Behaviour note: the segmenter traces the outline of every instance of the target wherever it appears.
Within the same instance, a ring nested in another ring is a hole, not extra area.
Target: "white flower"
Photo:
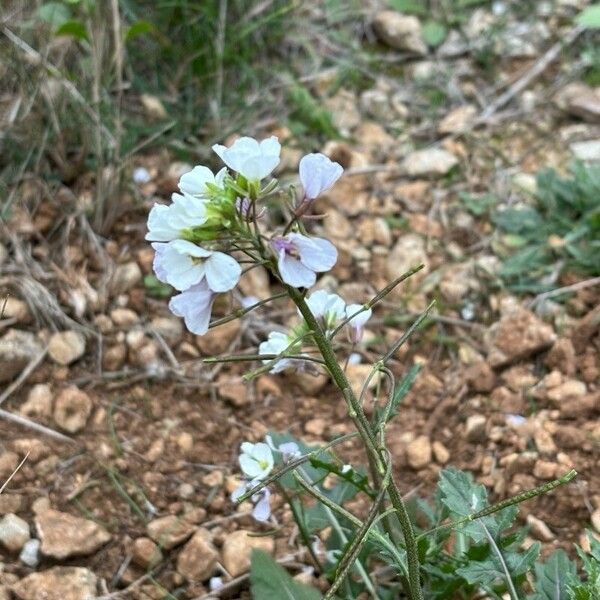
[[[365,310],[363,305],[357,304],[351,304],[346,307],[346,318],[350,319],[348,325],[351,331],[350,338],[353,343],[359,343],[362,339],[364,332],[364,326],[372,315],[372,309],[370,308]]]
[[[216,295],[209,287],[204,278],[200,283],[191,287],[187,290],[171,298],[169,305],[171,312],[176,316],[183,317],[188,330],[197,335],[204,335],[208,330],[213,303]]]
[[[274,331],[269,334],[268,339],[259,345],[259,354],[274,355],[278,355],[286,351],[289,347],[292,341],[289,336],[280,332]],[[270,371],[273,374],[279,373],[289,368],[293,368],[295,360],[286,358],[281,358],[274,363]],[[273,359],[269,359],[262,361],[266,364],[269,363]]]
[[[231,147],[215,144],[212,148],[228,167],[235,171],[250,181],[258,181],[269,175],[279,164],[281,147],[277,137],[272,136],[259,142],[251,137],[242,137],[236,140]]]
[[[260,442],[253,444],[249,442],[245,442],[241,444],[241,453],[239,457],[239,463],[242,471],[246,477],[252,480],[261,480],[267,477],[271,471],[274,465],[274,461],[272,451],[268,444]]]
[[[179,195],[175,192],[172,196],[173,204],[167,205],[155,204],[148,215],[148,231],[145,237],[146,240],[158,242],[168,242],[180,238],[185,230],[203,225],[207,221],[206,207],[203,201],[188,194]]]
[[[344,317],[346,305],[344,301],[339,295],[330,293],[324,290],[318,290],[310,295],[307,299],[306,302],[312,313],[318,319],[322,319],[325,325],[326,329],[331,329]]]
[[[304,190],[304,198],[308,200],[312,200],[331,187],[339,178],[343,172],[343,168],[339,163],[331,161],[328,157],[320,153],[313,153],[305,155],[300,161],[299,166],[300,180]]]
[[[285,236],[274,238],[271,243],[278,256],[278,264],[279,272],[284,283],[294,287],[312,287],[316,281],[316,273],[330,270],[337,261],[337,251],[334,245],[327,240],[320,238],[312,238],[296,233],[290,233]]]
[[[238,283],[241,273],[241,268],[235,259],[225,253],[208,250],[186,240],[175,240],[165,244],[152,244],[157,252],[153,266],[158,279],[167,283],[179,290],[183,291],[198,283],[205,278],[210,289],[215,292],[224,292],[230,290]]]
[[[223,188],[224,179],[227,173],[227,169],[223,168],[215,175],[208,167],[202,166],[196,166],[190,171],[182,175],[179,181],[178,186],[182,193],[189,194],[193,196],[206,196],[210,191],[206,184],[211,184],[216,187]]]
[[[254,505],[252,513],[253,518],[260,522],[266,522],[271,515],[270,502],[271,491],[269,487],[264,487],[250,497]],[[238,502],[240,497],[260,483],[260,479],[256,479],[243,482],[231,495],[232,502]]]

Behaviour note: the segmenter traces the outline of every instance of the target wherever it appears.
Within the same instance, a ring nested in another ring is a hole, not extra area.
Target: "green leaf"
[[[155,298],[168,298],[173,293],[173,288],[169,285],[161,282],[153,275],[149,275],[151,274],[145,276],[143,281],[148,295]]]
[[[579,25],[594,28],[600,28],[600,4],[595,4],[586,8],[577,16],[576,21]]]
[[[253,549],[251,556],[251,566],[250,573],[252,597],[257,600],[321,600],[321,595],[316,589],[296,581],[264,551]]]
[[[38,17],[55,28],[59,27],[71,19],[71,11],[69,7],[59,2],[49,2],[39,6],[37,13]]]
[[[153,33],[156,29],[153,23],[145,20],[138,20],[129,27],[126,32],[124,38],[126,42],[130,41],[138,37],[149,33]]]
[[[574,562],[570,561],[566,553],[561,548],[552,553],[544,563],[536,563],[535,568],[536,578],[534,588],[535,592],[528,600],[568,600],[567,584],[571,577],[576,575],[576,566]]]
[[[469,211],[476,216],[482,216],[488,212],[497,202],[497,198],[493,194],[489,193],[479,195],[462,192],[459,196],[461,200]]]
[[[436,47],[443,43],[448,33],[447,27],[444,24],[437,21],[428,21],[423,25],[422,32],[422,37],[426,44],[431,47]]]
[[[389,0],[390,7],[400,12],[407,14],[411,14],[421,16],[425,16],[427,13],[427,8],[418,0]]]
[[[82,40],[87,41],[89,40],[87,31],[85,26],[82,22],[75,20],[70,20],[65,22],[56,30],[55,34],[58,36],[70,36]]]

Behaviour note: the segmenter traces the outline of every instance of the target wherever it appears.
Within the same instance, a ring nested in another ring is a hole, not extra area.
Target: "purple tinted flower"
[[[271,492],[269,488],[266,487],[261,490],[252,496],[252,500],[255,504],[252,515],[256,521],[265,522],[269,519],[271,514],[270,501]]]
[[[350,338],[352,343],[359,343],[362,339],[364,332],[364,326],[372,315],[372,308],[365,309],[364,305],[354,304],[346,306],[346,318],[351,319],[348,323],[350,330]]]
[[[279,272],[284,283],[294,287],[312,287],[316,281],[316,273],[330,270],[337,261],[337,251],[334,245],[327,240],[320,238],[312,238],[296,233],[291,233],[283,237],[274,238],[271,243],[278,256],[278,264]]]
[[[205,278],[201,282],[191,287],[185,291],[173,297],[169,303],[169,307],[172,313],[179,317],[183,317],[187,328],[191,332],[197,335],[204,335],[208,330],[213,303],[216,295],[209,287]]]
[[[339,178],[343,172],[343,168],[339,163],[331,161],[328,157],[320,153],[306,154],[300,161],[299,166],[299,173],[301,182],[304,189],[304,198],[308,200],[312,200],[331,187]]]

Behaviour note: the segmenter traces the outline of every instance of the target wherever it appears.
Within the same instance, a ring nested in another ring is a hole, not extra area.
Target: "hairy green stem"
[[[377,440],[360,404],[353,391],[343,370],[338,363],[332,345],[314,316],[300,291],[290,286],[286,286],[287,292],[296,305],[311,331],[315,343],[321,353],[327,368],[336,385],[342,392],[347,404],[349,415],[355,424],[367,451],[370,460],[374,463],[380,480],[385,473],[382,457],[377,447]],[[414,530],[400,493],[392,476],[387,487],[388,495],[397,515],[404,538],[406,547],[409,573],[409,594],[412,600],[423,600],[420,578],[420,568]],[[393,536],[394,532],[390,530],[389,535]]]

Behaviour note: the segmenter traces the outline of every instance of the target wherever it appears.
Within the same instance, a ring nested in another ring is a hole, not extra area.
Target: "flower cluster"
[[[232,493],[231,498],[235,503],[244,494],[255,487],[270,474],[275,464],[274,452],[283,464],[301,456],[297,443],[291,442],[284,443],[276,447],[270,436],[266,435],[266,443],[261,442],[254,444],[247,442],[242,443],[240,449],[239,462],[241,470],[245,477],[245,481]],[[265,486],[251,497],[254,507],[252,514],[255,519],[262,522],[267,521],[271,515],[270,504],[271,491],[269,487]]]
[[[365,325],[372,315],[372,309],[359,304],[353,304],[347,305],[339,295],[322,290],[318,290],[311,294],[306,301],[307,305],[322,327],[326,334],[330,335],[334,333],[341,324],[345,324],[349,339],[352,344],[360,343],[363,337]],[[301,370],[306,367],[306,362],[302,360],[301,350],[305,341],[310,342],[307,325],[303,322],[286,333],[274,331],[269,334],[268,339],[259,345],[259,355],[280,355],[284,354],[295,358],[264,359],[265,364],[272,363],[271,373],[279,373],[288,369]]]
[[[213,304],[217,295],[231,290],[238,284],[242,271],[239,261],[243,257],[251,258],[251,262],[266,262],[285,285],[310,288],[316,282],[316,274],[330,270],[337,261],[337,250],[328,240],[307,236],[297,220],[317,196],[332,186],[342,173],[342,167],[322,154],[307,154],[300,162],[299,174],[303,190],[302,201],[295,207],[296,218],[282,234],[267,237],[256,228],[256,220],[263,214],[255,205],[276,189],[277,183],[273,180],[262,188],[262,181],[271,174],[280,162],[281,145],[275,135],[261,141],[242,136],[229,147],[217,144],[212,148],[226,166],[215,174],[207,166],[197,166],[180,178],[178,185],[179,193],[173,193],[171,205],[155,204],[149,214],[147,240],[151,241],[155,252],[153,267],[157,280],[170,285],[180,293],[171,299],[169,306],[174,315],[184,318],[187,328],[195,334],[202,335],[208,331]]]

